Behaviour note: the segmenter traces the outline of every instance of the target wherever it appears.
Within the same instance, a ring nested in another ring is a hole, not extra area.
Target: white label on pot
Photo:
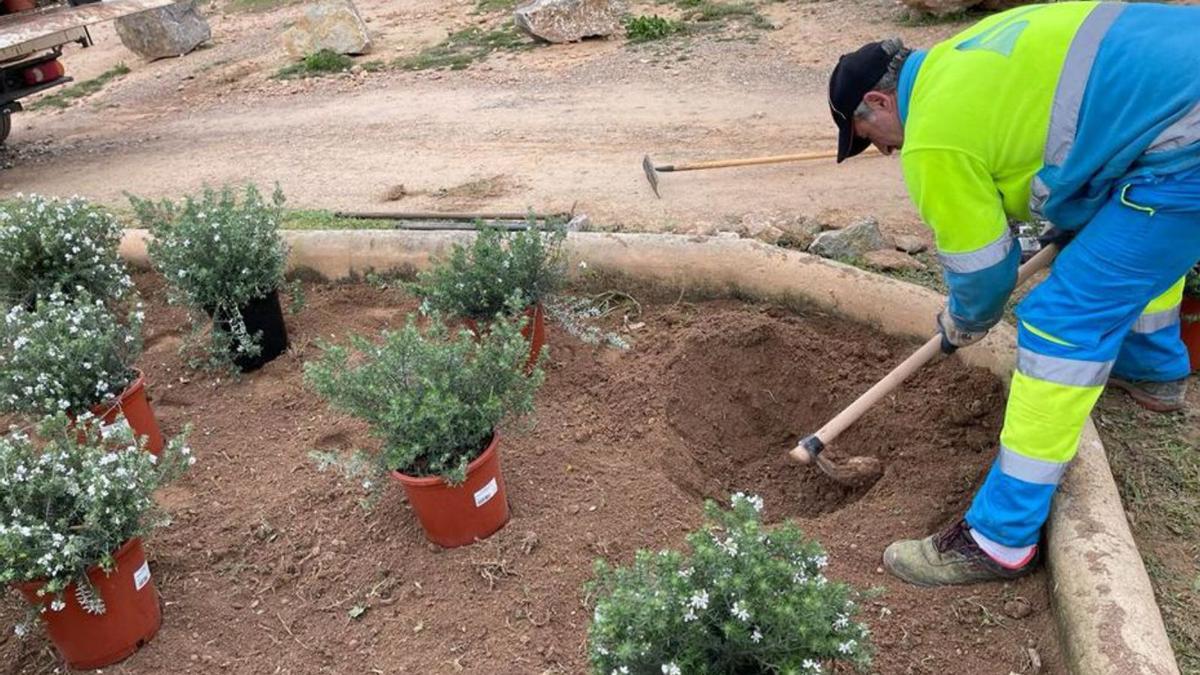
[[[151,575],[147,560],[136,570],[134,574],[135,590],[140,590],[150,581]]]
[[[481,507],[493,498],[498,491],[498,487],[496,478],[492,478],[486,485],[474,493],[474,498],[476,507]]]

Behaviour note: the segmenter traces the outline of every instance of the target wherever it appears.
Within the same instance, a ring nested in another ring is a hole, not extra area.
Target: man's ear
[[[896,109],[896,103],[893,95],[877,91],[871,91],[866,93],[863,100],[868,106],[874,110],[880,110],[886,112],[890,112]]]

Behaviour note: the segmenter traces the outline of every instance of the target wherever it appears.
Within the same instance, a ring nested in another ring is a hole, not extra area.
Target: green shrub
[[[480,225],[471,246],[454,245],[449,256],[419,276],[416,291],[423,299],[422,309],[479,320],[490,318],[505,311],[506,305],[514,296],[522,308],[542,301],[561,286],[566,271],[563,245],[566,235],[565,228],[556,227],[548,231],[539,230],[532,221],[528,230],[506,232],[496,227]]]
[[[650,16],[634,16],[627,19],[625,25],[627,38],[631,42],[646,42],[661,39],[683,31],[684,27],[682,23],[661,17],[657,15]]]
[[[760,520],[761,498],[739,494],[733,496],[731,511],[706,502],[706,524],[687,538],[693,553],[638,551],[631,567],[614,568],[598,560],[595,580],[588,585],[588,594],[596,599],[587,645],[593,673],[753,674],[768,673],[818,673],[844,662],[861,669],[868,667],[871,653],[866,626],[852,620],[857,612],[850,587],[827,580],[823,573],[828,558],[818,544],[806,540],[795,525],[789,522],[767,531]]]
[[[85,291],[70,300],[58,292],[39,300],[32,310],[20,305],[11,308],[0,325],[0,411],[23,413],[41,416],[58,413],[79,414],[120,394],[134,379],[133,365],[142,349],[141,328],[143,317],[140,302],[123,323],[98,299],[93,300]]]
[[[47,296],[54,292],[75,293],[79,288],[107,302],[127,297],[134,286],[117,251],[124,231],[112,215],[77,197],[63,200],[31,195],[0,203],[0,302],[5,308],[18,304],[33,304],[37,296]]]
[[[497,425],[508,416],[531,411],[534,393],[544,379],[540,367],[527,377],[525,369],[530,346],[520,334],[519,321],[499,318],[479,339],[466,330],[450,331],[436,314],[423,329],[412,315],[400,331],[384,331],[379,345],[357,335],[351,338],[352,347],[325,345],[321,360],[304,364],[306,381],[335,407],[367,422],[373,435],[382,441],[382,451],[372,456],[360,453],[346,461],[326,455],[318,457],[324,463],[338,463],[353,476],[365,471],[369,488],[385,472],[398,471],[411,476],[440,476],[453,485],[465,481],[467,464],[481,454]]]
[[[226,187],[219,191],[206,188],[199,196],[187,196],[178,204],[165,200],[158,204],[129,195],[136,216],[153,236],[146,246],[152,264],[167,279],[169,301],[191,308],[198,328],[208,326],[207,320],[200,321],[201,313],[229,322],[229,335],[214,327],[210,352],[215,359],[228,360],[231,340],[238,352],[254,355],[258,348],[258,336],[247,333],[239,308],[251,301],[277,291],[283,285],[287,248],[279,234],[284,197],[278,186],[268,202],[254,186],[246,186],[239,200],[233,189]]]
[[[328,49],[323,49],[314,53],[308,54],[299,62],[281,68],[275,75],[275,79],[291,79],[312,76],[316,76],[347,71],[353,66],[353,60],[349,57]]]
[[[97,614],[104,612],[103,600],[93,589],[84,571],[96,565],[110,572],[115,564],[112,555],[129,539],[142,536],[162,521],[151,517],[155,509],[154,490],[178,476],[195,461],[181,436],[171,440],[157,459],[138,444],[126,424],[103,428],[85,413],[73,424],[64,413],[44,420],[37,432],[39,443],[23,432],[12,430],[0,439],[0,511],[5,514],[0,524],[0,585],[46,579],[41,593],[54,599],[49,610],[60,611],[64,606],[61,593],[73,582],[77,584],[77,598],[86,609]]]

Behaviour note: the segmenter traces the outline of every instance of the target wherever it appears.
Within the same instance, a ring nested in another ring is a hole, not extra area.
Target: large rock
[[[776,245],[803,250],[808,248],[821,230],[820,224],[802,216],[792,215],[780,211],[751,212],[743,216],[737,231],[743,236]]]
[[[920,13],[940,17],[944,17],[961,13],[967,9],[980,4],[981,0],[902,0],[907,7]]]
[[[907,270],[918,271],[927,269],[923,263],[909,255],[899,250],[876,250],[865,253],[862,257],[863,261],[869,266],[880,271],[902,271]]]
[[[372,44],[366,24],[350,0],[329,0],[307,7],[304,15],[295,25],[280,36],[281,45],[291,58],[298,60],[310,54],[323,50],[328,50],[342,54],[364,54],[370,51]]]
[[[206,20],[199,14],[194,0],[186,0],[172,5],[117,18],[115,22],[116,31],[122,42],[128,49],[148,60],[183,56],[211,38],[211,30]]]
[[[839,259],[860,258],[870,251],[893,248],[893,242],[880,231],[878,223],[873,219],[868,219],[845,228],[823,232],[817,237],[809,248],[809,252],[826,258]]]
[[[920,237],[912,235],[900,235],[895,237],[895,245],[897,249],[909,254],[914,254],[923,252],[927,250],[928,246],[924,240]]]
[[[518,28],[536,39],[554,43],[574,42],[587,37],[608,36],[621,30],[623,17],[628,10],[623,0],[535,0],[530,3],[517,8],[514,13],[514,21]]]

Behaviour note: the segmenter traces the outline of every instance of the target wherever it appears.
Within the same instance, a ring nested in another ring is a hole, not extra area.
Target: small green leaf
[[[357,605],[348,610],[348,615],[351,619],[356,620],[362,617],[367,611],[367,607],[359,605]]]

